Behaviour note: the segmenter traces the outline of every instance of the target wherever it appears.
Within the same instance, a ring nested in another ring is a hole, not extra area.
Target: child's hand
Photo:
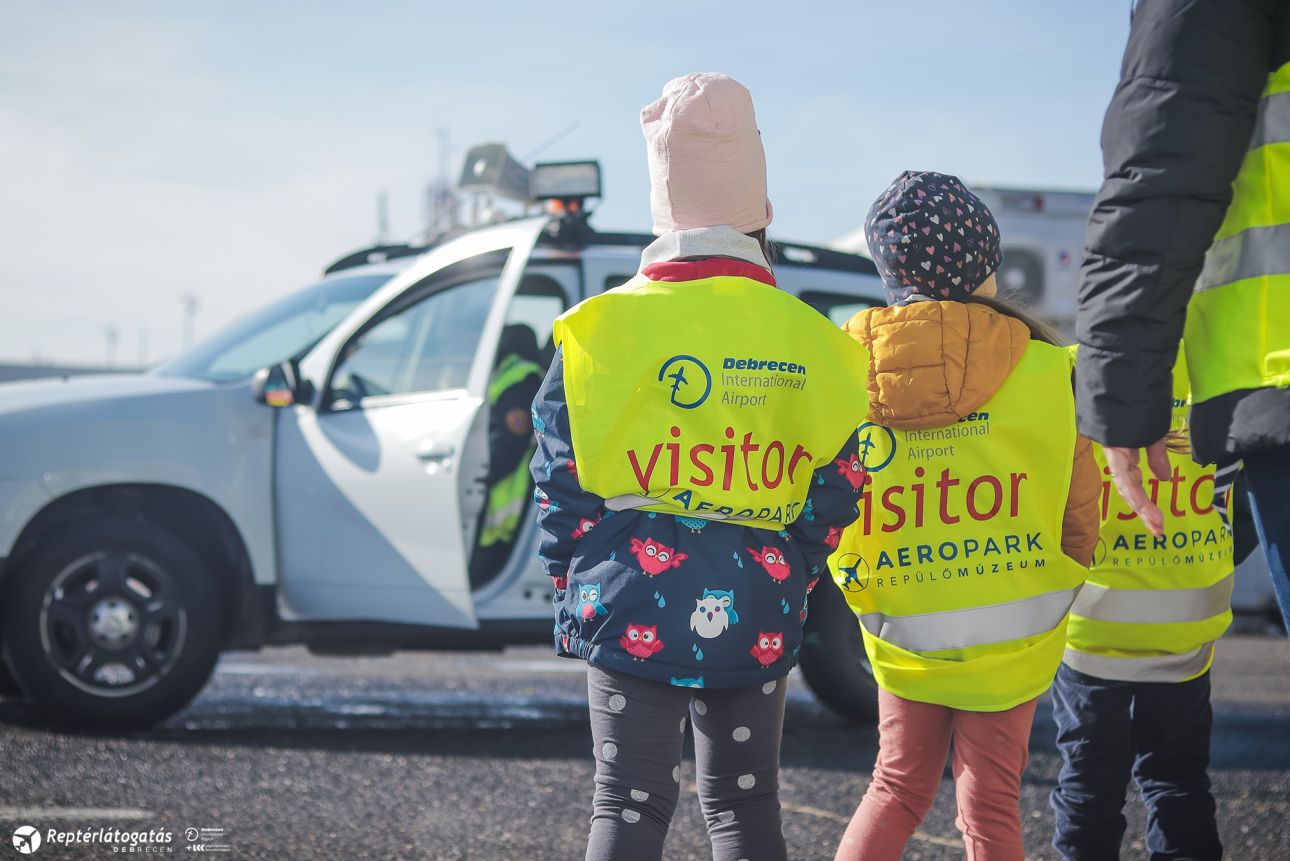
[[[1116,488],[1120,495],[1143,521],[1151,533],[1158,538],[1163,536],[1163,515],[1160,509],[1147,495],[1140,466],[1140,449],[1117,447],[1104,447],[1104,454]],[[1152,474],[1160,481],[1168,481],[1170,477],[1170,468],[1164,439],[1147,446],[1147,463]]]

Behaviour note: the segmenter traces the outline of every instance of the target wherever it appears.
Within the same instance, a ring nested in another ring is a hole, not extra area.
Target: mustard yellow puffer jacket
[[[853,316],[843,328],[870,350],[869,386],[870,420],[897,429],[924,429],[947,425],[973,413],[993,396],[1020,361],[1031,336],[1025,324],[984,305],[951,302],[924,301],[906,305],[866,309]],[[1091,564],[1098,537],[1101,481],[1089,440],[1078,435],[1069,495],[1063,520],[1062,547],[1065,554],[1085,567]]]

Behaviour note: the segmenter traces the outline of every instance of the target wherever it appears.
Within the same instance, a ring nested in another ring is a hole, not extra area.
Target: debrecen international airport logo
[[[706,401],[712,389],[712,379],[710,371],[699,359],[689,355],[676,355],[666,361],[660,369],[658,376],[659,383],[670,379],[670,402],[681,409],[694,409]]]
[[[35,853],[41,845],[41,836],[36,827],[28,825],[21,825],[15,831],[12,839],[14,847],[19,854],[28,855]]]
[[[891,463],[896,453],[896,440],[894,432],[889,428],[870,422],[866,422],[858,427],[856,432],[859,443],[859,461],[866,474],[879,472]]]

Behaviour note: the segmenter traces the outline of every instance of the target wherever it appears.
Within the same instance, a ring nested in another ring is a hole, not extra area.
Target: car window
[[[435,292],[388,316],[359,335],[348,344],[333,376],[331,406],[335,409],[348,408],[369,397],[438,391],[465,388],[480,337],[501,275],[493,274],[471,279]]]
[[[807,304],[826,316],[838,326],[843,326],[856,312],[876,306],[883,303],[858,297],[852,295],[808,290],[801,293],[800,298]]]
[[[157,370],[161,375],[190,377],[217,382],[230,382],[248,378],[260,369],[277,364],[303,352],[329,331],[352,310],[392,276],[385,274],[331,278],[288,296],[237,322],[195,348]]]
[[[623,285],[635,277],[635,273],[631,274],[611,275],[605,278],[603,290],[607,291]]]
[[[555,319],[568,308],[578,293],[581,275],[576,265],[553,263],[532,265],[527,269],[507,310],[506,325],[494,362],[501,362],[508,350],[518,349],[521,354],[528,354],[546,370],[554,354],[552,331]],[[516,331],[521,328],[528,331]]]
[[[543,350],[549,342],[554,321],[565,309],[564,300],[558,296],[544,295],[516,295],[509,308],[506,319],[506,325],[524,325],[533,331],[535,340]]]

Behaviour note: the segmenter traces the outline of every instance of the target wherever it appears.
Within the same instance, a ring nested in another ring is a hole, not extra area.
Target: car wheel
[[[48,538],[20,560],[3,601],[5,652],[20,686],[44,712],[59,722],[91,728],[134,728],[156,723],[186,705],[204,685],[213,670],[226,629],[223,598],[207,565],[193,549],[169,532],[143,520],[105,516]]]
[[[811,593],[808,618],[804,630],[799,662],[804,679],[819,700],[837,714],[855,723],[874,724],[878,721],[877,687],[864,647],[857,620],[838,588],[826,574]]]
[[[23,693],[2,654],[0,654],[0,698],[21,698]]]

